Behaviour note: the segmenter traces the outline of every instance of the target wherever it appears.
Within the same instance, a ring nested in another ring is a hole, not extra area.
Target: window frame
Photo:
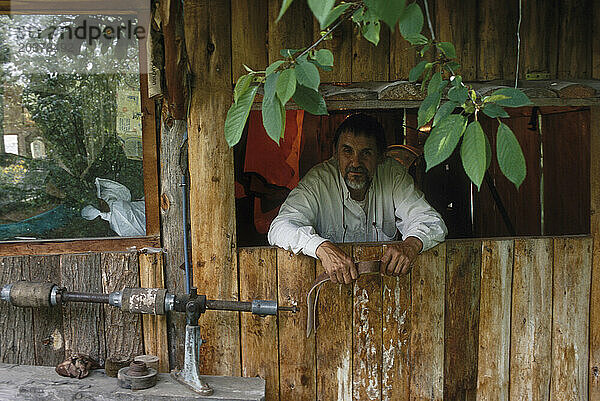
[[[140,72],[140,96],[142,119],[143,176],[146,224],[146,235],[137,237],[110,237],[88,238],[19,240],[0,241],[0,256],[39,255],[48,255],[78,253],[116,251],[130,251],[134,249],[151,248],[157,248],[161,247],[160,229],[158,147],[155,102],[148,97],[148,73]],[[0,14],[19,14],[23,15],[32,14],[107,14],[114,15],[121,14],[136,15],[148,29],[147,35],[139,40],[139,59],[140,71],[144,71],[147,64],[147,49],[146,44],[148,39],[150,26],[150,2],[146,0],[136,0],[129,2],[119,2],[119,9],[109,9],[106,5],[93,1],[76,2],[71,0],[61,1],[48,3],[52,8],[45,9],[35,8],[36,2],[0,1]],[[11,9],[11,2],[19,7],[30,6],[15,12]],[[138,11],[145,9],[149,11],[140,15]]]

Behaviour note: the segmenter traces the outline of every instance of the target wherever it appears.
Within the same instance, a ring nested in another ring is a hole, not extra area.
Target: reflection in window
[[[43,15],[0,15],[0,155],[0,240],[27,238],[75,238],[123,235],[144,235],[142,156],[138,41],[146,32],[133,17],[121,16]],[[113,229],[119,225],[130,229]],[[122,221],[113,221],[119,214]]]

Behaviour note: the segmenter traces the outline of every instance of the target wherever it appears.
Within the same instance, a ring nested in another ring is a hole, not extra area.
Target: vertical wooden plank
[[[478,19],[479,27],[477,80],[491,80],[495,79],[514,80],[516,68],[517,44],[516,35],[519,15],[518,2],[478,2]]]
[[[591,275],[592,238],[555,238],[554,243],[553,306],[552,339],[552,373],[550,395],[550,400],[586,400],[588,396],[589,320],[589,294]]]
[[[600,79],[600,41],[596,40],[592,40],[592,79]],[[593,10],[592,33],[592,37],[595,38],[600,37],[600,3],[596,2],[593,2]]]
[[[592,4],[592,0],[567,0],[559,3],[559,23],[558,46],[558,68],[557,75],[558,79],[571,79],[573,78],[584,79],[591,77],[592,50],[591,45],[592,24],[587,22],[591,18]]]
[[[126,313],[117,308],[104,304],[104,325],[106,333],[107,358],[117,356],[121,357],[132,358],[143,353],[143,341],[141,316],[137,314]],[[139,287],[139,271],[138,256],[135,252],[127,253],[101,253],[100,263],[102,278],[102,292],[109,293],[116,291],[120,291],[125,287]]]
[[[103,305],[99,304],[77,303],[67,303],[63,308],[63,320],[65,347],[65,353],[67,357],[74,353],[83,353],[95,358],[99,363],[103,364],[107,356],[105,328],[104,326],[105,320]],[[101,254],[86,254],[84,255],[61,255],[60,262],[62,285],[70,291],[77,292],[94,292],[98,293],[103,291],[101,273]]]
[[[482,243],[479,331],[479,344],[477,370],[477,401],[509,401],[509,362],[511,310],[512,271],[513,267],[514,244],[513,240],[489,240]]]
[[[591,158],[590,169],[590,180],[591,200],[590,207],[591,233],[594,239],[593,260],[592,280],[590,298],[591,298],[590,311],[590,371],[589,375],[590,379],[590,400],[600,399],[600,124],[597,123],[600,119],[600,107],[596,106],[591,108],[591,118],[595,123],[591,124],[591,139],[590,154]]]
[[[190,179],[190,207],[192,258],[194,269],[194,284],[211,299],[238,300],[238,291],[236,245],[233,152],[227,144],[223,134],[226,115],[232,101],[231,81],[231,13],[229,1],[209,0],[194,0],[185,2],[184,22],[186,46],[192,74],[190,111],[187,124],[189,141]],[[209,341],[202,347],[199,364],[203,373],[223,375],[240,375],[240,353],[239,314],[234,312],[213,312],[202,317],[203,336]]]
[[[281,7],[281,1],[269,1],[268,16],[269,25],[268,34],[268,52],[269,64],[281,58],[280,49],[297,49],[307,47],[312,43],[313,35],[313,24],[317,24],[306,2],[293,2],[279,22],[275,23]]]
[[[327,40],[323,41],[319,48],[325,48],[331,50],[334,55],[334,61],[333,72],[321,71],[321,82],[332,83],[347,83],[352,81],[352,41],[353,29],[351,21],[344,21],[331,35],[331,40]],[[318,23],[314,21],[314,31],[313,42],[322,36],[320,34],[321,31]]]
[[[352,286],[348,285],[325,283],[320,292],[318,307],[316,339],[317,371],[317,401],[324,401],[334,400],[339,401],[352,400],[352,386],[353,359],[352,355],[353,325],[352,312],[353,308],[352,293]],[[321,262],[317,260],[316,271],[317,276],[324,272]],[[348,254],[352,254],[351,245],[340,245],[341,249]]]
[[[232,51],[232,70],[234,83],[241,76],[248,73],[243,66],[244,63],[254,70],[264,70],[268,64],[268,59],[267,38],[269,22],[275,24],[274,20],[268,22],[268,0],[254,0],[249,2],[245,0],[231,0],[231,21]]]
[[[448,0],[441,2],[436,2],[435,9],[435,18],[436,40],[452,42],[455,45],[457,57],[457,61],[462,65],[458,73],[462,76],[464,81],[474,81],[477,77],[478,55],[478,44],[479,30],[476,22],[478,14],[478,0]]]
[[[387,81],[389,77],[390,32],[386,27],[382,27],[380,34],[380,39],[379,44],[375,46],[360,35],[356,26],[353,26],[352,47],[352,82]]]
[[[393,31],[395,32],[390,33],[389,74],[389,81],[408,80],[410,70],[420,62],[421,58],[417,52],[415,47],[403,38],[398,28]]]
[[[34,326],[33,335],[33,344],[35,348],[36,361],[35,365],[55,366],[64,360],[64,348],[62,314],[62,307],[53,307],[49,308],[37,308],[32,310]],[[50,282],[58,285],[61,283],[60,272],[60,257],[57,255],[53,256],[29,256],[30,273],[30,277],[32,281]]]
[[[410,401],[410,378],[411,374],[410,363],[410,358],[411,308],[411,276],[409,274],[396,277],[384,276],[382,297],[383,327],[382,340],[383,344],[382,357],[382,401]]]
[[[419,401],[424,400],[435,401],[443,399],[444,369],[444,307],[446,244],[442,244],[419,256],[411,273],[412,306],[411,321],[410,356],[412,373],[411,382],[411,400]]]
[[[142,320],[144,347],[144,353],[148,355],[153,355],[159,357],[159,372],[169,372],[169,350],[167,340],[167,316],[163,315],[142,315]],[[154,253],[143,253],[139,254],[140,278],[140,287],[145,288],[165,288],[163,268],[163,259],[164,255],[161,251]]]
[[[543,0],[528,0],[522,2],[521,45],[521,56],[520,79],[524,79],[527,73],[538,72],[543,72],[550,73],[551,80],[556,78],[557,59],[558,51],[557,47],[558,37],[558,7],[554,6],[550,6]]]
[[[31,308],[26,308],[16,307],[4,302],[0,302],[0,362],[4,363],[21,364],[35,364],[35,348],[28,334],[33,328],[33,318]],[[0,286],[2,286],[22,280],[30,280],[30,274],[28,260],[27,256],[0,257]]]
[[[280,400],[293,401],[314,400],[316,396],[316,371],[315,348],[315,335],[306,338],[306,321],[307,317],[306,296],[315,277],[315,260],[307,256],[294,254],[278,247],[277,252],[277,269],[278,303],[283,306],[290,306],[295,305],[300,307],[300,312],[293,314],[283,311],[279,316],[279,364],[280,386]]]
[[[278,335],[276,317],[270,316],[262,317],[248,313],[241,313],[241,346],[242,376],[249,377],[259,376],[266,380],[266,401],[272,401],[279,400]],[[262,248],[247,248],[239,250],[240,292],[240,299],[246,301],[257,299],[265,299],[270,300],[277,299],[277,267],[276,248]]]
[[[381,396],[382,328],[382,280],[379,274],[361,275],[354,283],[353,288],[353,391],[353,398],[359,400],[380,400]],[[381,259],[382,255],[382,247],[364,247],[356,244],[353,248],[353,255],[356,262]]]
[[[447,243],[446,254],[446,274],[445,309],[444,320],[445,324],[444,337],[445,350],[444,367],[444,399],[473,399],[477,388],[477,378],[479,307],[481,260],[481,241],[453,241]]]
[[[551,361],[552,287],[553,242],[551,237],[541,239],[516,239],[514,246],[514,259],[511,314],[510,369],[510,400],[536,400],[545,401],[549,400],[549,389]]]

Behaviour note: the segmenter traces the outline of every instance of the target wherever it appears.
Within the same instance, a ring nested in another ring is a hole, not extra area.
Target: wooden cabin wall
[[[600,29],[600,3],[592,0],[569,0],[553,3],[540,0],[527,0],[522,2],[521,43],[519,78],[525,79],[526,74],[538,72],[550,74],[547,79],[600,79],[600,46],[595,38]],[[514,80],[516,71],[517,45],[516,35],[519,15],[519,2],[490,2],[471,0],[443,0],[429,3],[432,22],[437,41],[452,41],[455,45],[464,81]],[[243,63],[258,71],[280,57],[279,49],[305,47],[320,36],[320,31],[305,2],[294,1],[280,22],[275,24],[281,2],[264,0],[245,1],[233,0],[231,4],[231,31],[233,80],[246,73]],[[392,33],[385,27],[382,31],[379,45],[375,47],[357,35],[349,21],[334,33],[333,40],[325,42],[324,46],[334,51],[335,61],[333,71],[323,74],[323,82],[347,83],[351,82],[407,80],[409,71],[418,61],[413,49],[396,32]],[[426,22],[426,35],[430,36]]]
[[[0,302],[0,362],[6,363],[55,366],[74,353],[87,354],[103,364],[106,359],[112,357],[132,358],[143,353],[160,356],[160,370],[166,372],[169,368],[165,316],[144,316],[126,313],[109,305],[82,303],[69,303],[59,307],[34,309],[14,307],[5,302]],[[150,254],[133,252],[105,252],[99,253],[34,256],[0,256],[0,284],[4,285],[21,280],[51,282],[74,292],[86,292],[107,293],[121,290],[125,287],[164,287],[161,253]]]
[[[306,337],[306,295],[313,279],[324,270],[314,259],[271,247],[239,249],[240,300],[259,298],[278,299],[281,305],[300,305],[299,314],[280,313],[278,318],[242,314],[240,322],[241,371],[244,376],[261,376],[267,381],[267,400],[473,400],[477,399],[514,400],[587,399],[589,380],[596,380],[588,360],[590,317],[590,288],[592,268],[592,237],[548,237],[480,240],[451,240],[419,256],[411,274],[399,277],[363,276],[352,285],[324,285],[319,296],[317,333]],[[382,245],[343,245],[356,261],[376,259],[382,255]]]

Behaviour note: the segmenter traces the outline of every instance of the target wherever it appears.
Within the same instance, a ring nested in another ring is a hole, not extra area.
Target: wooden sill
[[[9,256],[36,255],[52,255],[86,253],[113,252],[124,252],[139,251],[145,248],[160,248],[160,236],[146,236],[144,237],[136,237],[124,238],[120,237],[100,238],[58,240],[43,240],[31,241],[29,240],[0,242],[0,257]]]

